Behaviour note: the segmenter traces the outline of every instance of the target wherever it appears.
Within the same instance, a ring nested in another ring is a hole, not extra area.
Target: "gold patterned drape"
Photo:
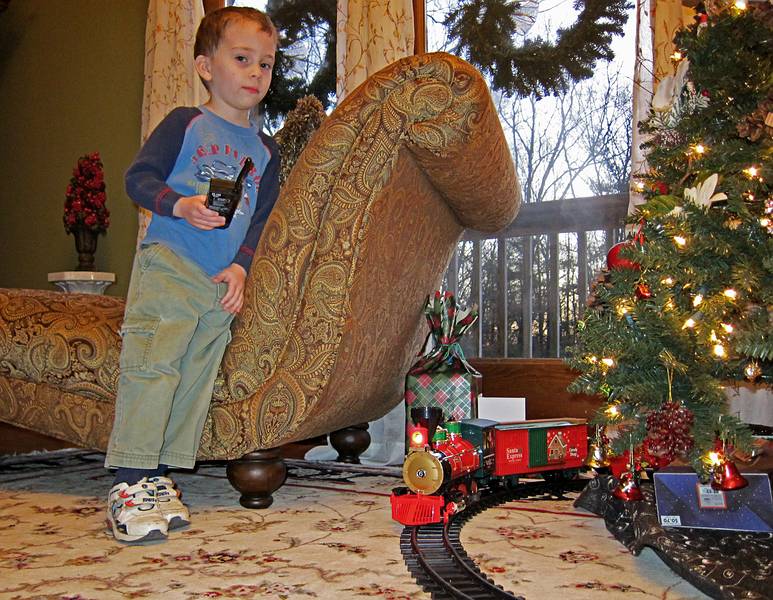
[[[648,170],[646,156],[639,146],[647,139],[639,133],[638,124],[648,118],[652,98],[658,82],[665,77],[674,73],[674,66],[671,57],[675,49],[673,42],[674,36],[679,29],[691,23],[694,12],[690,9],[683,6],[681,0],[636,0],[637,29],[636,34],[636,55],[633,92],[632,151],[632,179]],[[635,211],[636,206],[644,201],[644,197],[632,185],[628,210],[629,214]]]
[[[654,61],[654,76],[656,81],[660,81],[665,76],[674,74],[674,65],[670,58],[676,48],[673,43],[673,38],[678,30],[691,24],[695,13],[692,9],[683,6],[681,0],[653,0],[652,22]]]
[[[206,92],[195,71],[193,49],[197,27],[204,15],[202,0],[149,0],[145,40],[144,87],[142,113],[141,138],[142,144],[162,119],[176,106],[194,106],[202,103],[206,97]],[[139,215],[138,243],[143,239],[150,219],[150,213],[141,208]]]
[[[337,77],[336,85],[337,97],[339,102],[370,75],[399,59],[413,54],[415,37],[412,0],[337,0]]]

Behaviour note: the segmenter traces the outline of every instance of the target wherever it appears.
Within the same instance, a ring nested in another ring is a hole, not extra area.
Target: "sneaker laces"
[[[165,499],[169,497],[179,498],[181,494],[179,490],[175,486],[174,482],[170,478],[159,476],[148,480],[156,486],[156,495],[159,500]]]
[[[157,502],[156,486],[145,481],[141,481],[136,484],[119,491],[113,499],[114,505],[117,503],[129,508],[140,507],[147,505],[155,505]]]

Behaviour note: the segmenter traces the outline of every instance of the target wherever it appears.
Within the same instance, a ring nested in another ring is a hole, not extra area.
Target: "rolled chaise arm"
[[[473,66],[451,55],[439,53],[406,58],[384,69],[348,96],[315,134],[297,162],[268,221],[247,280],[245,307],[235,323],[202,442],[201,456],[236,458],[251,451],[307,438],[380,416],[399,402],[402,379],[424,335],[421,310],[425,296],[437,286],[464,227],[495,232],[513,221],[521,201],[513,162],[485,82]]]

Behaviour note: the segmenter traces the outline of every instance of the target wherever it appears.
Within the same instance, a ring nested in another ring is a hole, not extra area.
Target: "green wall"
[[[99,237],[95,269],[116,273],[117,283],[109,288],[108,295],[126,295],[137,228],[136,210],[124,191],[123,174],[139,148],[144,56],[144,30],[148,0],[11,0],[7,10],[0,12],[0,163],[3,172],[0,187],[0,287],[57,289],[47,282],[47,272],[73,270],[78,262],[72,236],[65,233],[62,218],[65,189],[79,156],[99,150],[105,167],[107,202],[112,222],[106,235]]]

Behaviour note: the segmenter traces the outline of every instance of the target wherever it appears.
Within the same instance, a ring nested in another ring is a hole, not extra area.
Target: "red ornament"
[[[628,470],[628,450],[622,455],[613,455],[608,457],[608,465],[611,473],[615,478],[620,478],[622,474]]]
[[[619,485],[613,490],[612,495],[617,498],[626,502],[633,501],[638,501],[643,499],[643,494],[638,484],[637,478],[633,472],[629,471],[621,475]]]
[[[653,458],[657,458],[660,466],[664,466],[674,460],[675,457],[687,454],[693,447],[693,441],[691,432],[694,419],[693,413],[687,408],[676,402],[665,403],[658,411],[651,412],[647,417],[646,426],[648,434],[645,443],[648,454]]]
[[[668,193],[669,189],[667,184],[665,182],[661,181],[656,181],[653,186],[654,190],[660,194],[660,195],[664,195]]]
[[[607,255],[607,265],[609,269],[631,269],[640,270],[641,266],[637,263],[629,259],[619,256],[620,251],[624,248],[633,248],[632,242],[628,241],[620,242],[611,247]]]
[[[648,299],[652,297],[652,293],[650,288],[646,284],[642,283],[637,283],[635,287],[635,295],[640,299]]]
[[[715,470],[713,480],[711,485],[713,489],[728,491],[742,488],[748,486],[748,481],[741,475],[736,466],[731,460],[725,459]]]

